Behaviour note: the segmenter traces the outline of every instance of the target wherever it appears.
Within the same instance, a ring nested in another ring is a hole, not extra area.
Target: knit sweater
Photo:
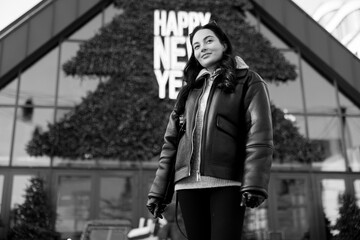
[[[207,176],[200,176],[200,165],[201,161],[206,161],[206,159],[201,159],[201,142],[203,125],[204,115],[211,87],[214,80],[216,76],[216,72],[212,75],[204,69],[200,72],[199,76],[206,74],[210,74],[210,77],[208,77],[204,84],[202,94],[200,97],[198,104],[198,109],[196,114],[194,134],[193,135],[193,152],[191,160],[191,169],[190,176],[179,181],[175,186],[175,190],[191,189],[212,188],[216,187],[237,186],[241,186],[241,182],[231,180],[223,179]]]

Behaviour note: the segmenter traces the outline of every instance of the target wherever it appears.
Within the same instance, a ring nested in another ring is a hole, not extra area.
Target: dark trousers
[[[241,197],[239,187],[219,187],[217,188],[181,190],[178,191],[178,198],[187,234],[188,240],[241,240],[241,235],[245,210],[245,207],[240,207]]]

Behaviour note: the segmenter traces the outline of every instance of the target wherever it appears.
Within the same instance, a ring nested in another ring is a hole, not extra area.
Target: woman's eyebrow
[[[214,37],[215,36],[209,35],[203,38],[203,40],[205,40],[209,38]],[[200,43],[198,42],[194,42],[193,45],[198,44]]]
[[[211,35],[209,35],[205,37],[204,40],[209,39],[207,38],[215,37]]]

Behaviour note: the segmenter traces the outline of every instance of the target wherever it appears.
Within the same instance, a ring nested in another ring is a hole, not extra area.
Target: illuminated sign
[[[191,56],[191,48],[190,43],[188,40],[188,34],[192,32],[195,27],[199,25],[204,25],[209,22],[212,13],[178,11],[154,10],[154,71],[159,87],[159,98],[163,99],[167,97],[175,100],[179,89],[182,85],[183,70],[186,64],[187,59]]]

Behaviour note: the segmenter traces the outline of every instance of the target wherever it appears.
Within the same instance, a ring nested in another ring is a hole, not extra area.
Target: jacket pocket
[[[221,130],[228,134],[234,138],[236,138],[237,134],[237,127],[232,123],[220,115],[217,115],[216,126]]]
[[[238,148],[237,139],[238,135],[236,126],[221,115],[217,115],[216,120],[216,128],[213,135],[214,139],[212,141],[211,156],[209,162],[209,164],[213,165],[226,166],[231,168],[236,161],[238,160],[237,155]]]

